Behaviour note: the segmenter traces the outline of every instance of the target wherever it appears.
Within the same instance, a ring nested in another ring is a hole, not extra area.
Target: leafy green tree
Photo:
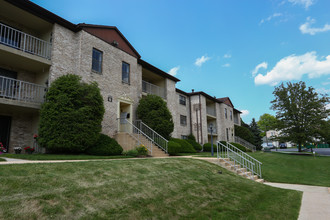
[[[280,139],[297,143],[300,151],[302,144],[309,142],[313,142],[318,135],[320,126],[322,123],[329,115],[330,110],[325,107],[329,102],[329,97],[324,95],[319,96],[318,92],[315,92],[313,87],[308,87],[308,89],[303,81],[296,83],[287,82],[286,86],[282,83],[280,86],[276,87],[273,93],[275,98],[272,102],[272,109],[276,111],[276,116],[279,121],[277,126],[281,132],[280,135]]]
[[[173,131],[174,129],[174,125],[173,121],[172,116],[168,108],[166,103],[161,97],[154,95],[149,94],[144,98],[141,99],[137,108],[137,115],[139,119],[140,119],[146,124],[162,136],[168,140],[169,138],[170,140],[170,135]]]
[[[268,145],[267,132],[267,131],[276,129],[277,123],[278,122],[275,116],[271,115],[267,113],[261,115],[258,122],[257,121],[258,127],[265,133],[260,135],[262,136],[266,136],[266,141]]]
[[[257,150],[261,150],[262,148],[262,138],[260,134],[261,134],[261,132],[259,128],[257,122],[256,124],[255,118],[253,118],[251,123],[250,126],[250,130],[252,133],[254,138],[254,142],[253,143],[256,147]]]
[[[237,136],[247,141],[252,144],[254,143],[254,138],[253,134],[249,128],[241,126],[236,125],[234,126],[235,132],[235,136]]]
[[[93,83],[89,84],[82,82],[80,76],[69,74],[57,78],[51,85],[46,95],[46,102],[42,105],[41,112],[41,116],[39,128],[39,136],[38,140],[39,144],[51,152],[66,153],[79,153],[83,152],[88,148],[95,144],[98,139],[101,129],[101,124],[104,113],[103,99],[100,93],[97,83]]]

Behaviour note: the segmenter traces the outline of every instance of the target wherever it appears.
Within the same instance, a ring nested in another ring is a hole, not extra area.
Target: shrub
[[[136,149],[138,153],[139,156],[147,156],[148,154],[148,149],[143,145],[141,145],[136,148]]]
[[[194,135],[193,134],[189,134],[191,135],[188,135],[187,139],[190,140],[196,141],[196,139]]]
[[[175,142],[179,144],[180,144],[180,149],[179,153],[195,153],[196,151],[192,145],[186,140],[174,138],[171,138],[170,140]]]
[[[180,153],[181,145],[178,143],[173,141],[169,141],[168,144],[168,153],[171,155],[178,155],[176,154]]]
[[[170,134],[173,132],[174,126],[172,116],[169,110],[165,101],[160,97],[155,95],[150,95],[150,94],[143,98],[141,99],[137,108],[137,115],[139,119],[140,119],[146,124],[166,139],[168,140],[170,138]]]
[[[203,146],[203,151],[206,152],[211,152],[211,145],[212,147],[211,143],[205,143]],[[213,148],[214,152],[217,152],[217,145],[215,144],[213,144]]]
[[[239,149],[244,152],[253,152],[249,149],[248,149],[240,144],[236,143],[232,143],[234,142],[230,143],[231,144]]]
[[[48,92],[46,94],[46,101],[42,106],[40,114],[40,122],[38,142],[41,146],[46,148],[48,152],[67,153],[81,153],[95,144],[99,136],[101,129],[101,124],[104,112],[103,100],[96,82],[89,84],[82,82],[80,76],[69,74],[57,78],[51,85]]]
[[[131,149],[133,150],[130,150],[123,152],[123,155],[127,156],[131,156],[136,157],[139,155],[137,150],[135,149]]]
[[[100,135],[97,141],[94,146],[90,147],[87,151],[88,154],[95,155],[104,156],[117,155],[121,155],[123,150],[123,149],[118,143],[115,139],[111,138],[108,136],[104,134],[100,134]]]
[[[187,139],[188,142],[193,146],[196,151],[201,151],[202,150],[202,146],[194,140],[190,139]]]
[[[235,135],[247,141],[252,144],[254,144],[254,136],[252,132],[248,128],[241,126],[235,125]]]

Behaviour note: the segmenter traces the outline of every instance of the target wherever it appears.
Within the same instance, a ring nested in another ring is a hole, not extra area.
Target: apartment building
[[[177,96],[177,100],[179,104],[176,117],[174,119],[178,124],[175,129],[174,137],[185,139],[189,134],[193,134],[196,138],[196,141],[202,144],[211,142],[211,132],[215,140],[220,141],[228,141],[233,142],[235,141],[234,126],[235,124],[240,126],[240,111],[234,108],[234,106],[228,97],[218,99],[209,95],[204,92],[197,92],[193,91],[188,93],[176,88]]]
[[[136,119],[136,110],[139,100],[148,94],[154,94],[163,98],[172,114],[174,123],[173,137],[186,138],[190,133],[194,134],[201,144],[209,142],[210,138],[209,126],[213,123],[213,133],[217,140],[233,140],[233,126],[240,123],[239,111],[234,108],[229,98],[217,99],[203,92],[195,92],[187,93],[176,88],[176,84],[179,80],[145,61],[119,30],[113,26],[83,24],[74,24],[54,14],[27,0],[0,0],[0,140],[11,153],[14,147],[32,146],[33,140],[33,135],[38,133],[38,127],[41,105],[48,87],[57,78],[66,74],[75,74],[80,76],[84,82],[97,82],[104,100],[105,112],[102,124],[102,133],[114,137],[122,130],[124,122],[133,124]],[[117,120],[124,117],[127,121]]]

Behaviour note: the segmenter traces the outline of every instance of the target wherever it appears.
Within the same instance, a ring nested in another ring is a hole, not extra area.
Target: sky
[[[289,81],[294,82],[305,81],[308,86],[312,86],[318,93],[330,94],[330,0],[203,0],[127,0],[123,1],[103,0],[59,0],[53,1],[33,0],[31,1],[75,24],[82,23],[116,26],[139,53],[142,59],[166,72],[170,73],[181,80],[176,87],[189,93],[193,89],[197,91],[203,91],[218,98],[229,96],[235,108],[243,112],[242,118],[245,123],[250,123],[253,117],[258,121],[260,116],[265,113],[276,115],[270,108],[273,95],[274,87]]]

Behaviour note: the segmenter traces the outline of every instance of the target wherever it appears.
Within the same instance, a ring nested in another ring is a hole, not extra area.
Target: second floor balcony
[[[47,87],[45,86],[40,85],[11,78],[2,76],[0,76],[0,103],[8,104],[20,105],[25,106],[27,103],[27,106],[37,106],[37,108],[39,108],[41,103],[43,103]]]
[[[165,88],[160,87],[156,85],[150,83],[143,80],[142,81],[142,92],[149,94],[153,94],[161,97],[164,99],[166,99],[166,93]]]
[[[51,43],[38,38],[23,32],[11,27],[4,24],[0,23],[0,44],[2,44],[15,49],[34,55],[50,60],[51,58],[51,53],[52,45]]]
[[[206,111],[207,115],[210,115],[216,117],[216,111],[214,106],[206,106]]]

